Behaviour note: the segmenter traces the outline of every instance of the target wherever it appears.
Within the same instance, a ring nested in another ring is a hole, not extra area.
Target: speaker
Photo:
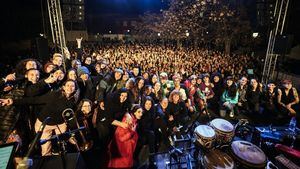
[[[86,169],[87,168],[82,157],[80,153],[68,153],[64,155],[64,161],[63,159],[60,155],[50,156],[43,156],[39,158],[35,159],[33,159],[33,167],[32,165],[31,169]],[[65,163],[65,168],[64,168],[63,164],[63,160]]]
[[[36,38],[35,38],[33,43],[34,53],[36,57],[36,59],[42,62],[45,62],[49,60],[49,55],[48,40],[46,38],[42,37],[38,37]]]
[[[289,35],[277,35],[275,39],[274,50],[274,54],[278,54],[282,55],[290,53],[292,43],[293,39],[293,36]]]

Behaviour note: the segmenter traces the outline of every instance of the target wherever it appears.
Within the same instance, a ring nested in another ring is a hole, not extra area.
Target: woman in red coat
[[[125,114],[122,120],[122,122],[126,122],[127,123],[129,127],[127,128],[117,127],[113,138],[109,145],[109,151],[110,159],[108,164],[108,168],[132,168],[133,166],[133,156],[138,138],[138,135],[136,131],[137,124],[137,120],[139,120],[143,114],[143,110],[141,106],[139,105],[135,105],[130,112]]]

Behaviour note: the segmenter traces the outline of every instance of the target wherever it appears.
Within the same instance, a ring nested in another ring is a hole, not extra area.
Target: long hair
[[[76,110],[76,113],[81,112],[81,108],[82,108],[84,102],[89,102],[89,103],[91,106],[92,109],[93,105],[93,104],[91,100],[87,99],[82,99],[79,103]],[[91,109],[91,111],[92,111],[92,110]]]
[[[237,92],[237,87],[233,79],[234,78],[228,77],[227,78],[225,82],[226,87],[225,88],[227,91],[228,96],[232,98],[234,98],[236,96]],[[230,86],[228,86],[227,81],[229,80],[233,81],[232,85]]]
[[[142,106],[144,110],[145,108],[145,103],[148,101],[150,101],[152,105],[151,106],[150,110],[152,110],[154,107],[154,99],[153,101],[152,97],[148,96],[146,96],[142,103]]]
[[[142,108],[142,106],[138,104],[134,104],[131,109],[129,113],[132,114],[134,114],[138,109]]]
[[[173,96],[175,95],[179,95],[179,102],[183,101],[182,100],[182,96],[180,92],[178,91],[180,90],[173,90],[170,94],[169,98],[169,102],[172,102],[173,104]]]

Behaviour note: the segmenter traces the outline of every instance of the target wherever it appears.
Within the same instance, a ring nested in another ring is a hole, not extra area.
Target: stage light
[[[259,34],[256,32],[252,34],[253,39],[254,38],[257,38]]]

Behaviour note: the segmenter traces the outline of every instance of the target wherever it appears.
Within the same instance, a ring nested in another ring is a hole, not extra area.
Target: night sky
[[[1,5],[1,42],[11,42],[19,40],[30,39],[38,36],[43,30],[42,22],[41,3],[46,3],[46,0],[13,0],[9,1],[5,1],[6,5]],[[86,16],[97,15],[112,13],[118,13],[122,15],[135,16],[140,15],[147,11],[157,12],[161,9],[166,8],[166,2],[161,0],[86,0]],[[294,45],[299,43],[300,35],[299,13],[300,13],[300,0],[291,0],[290,8],[289,12],[290,16],[287,20],[287,33],[294,35]]]

